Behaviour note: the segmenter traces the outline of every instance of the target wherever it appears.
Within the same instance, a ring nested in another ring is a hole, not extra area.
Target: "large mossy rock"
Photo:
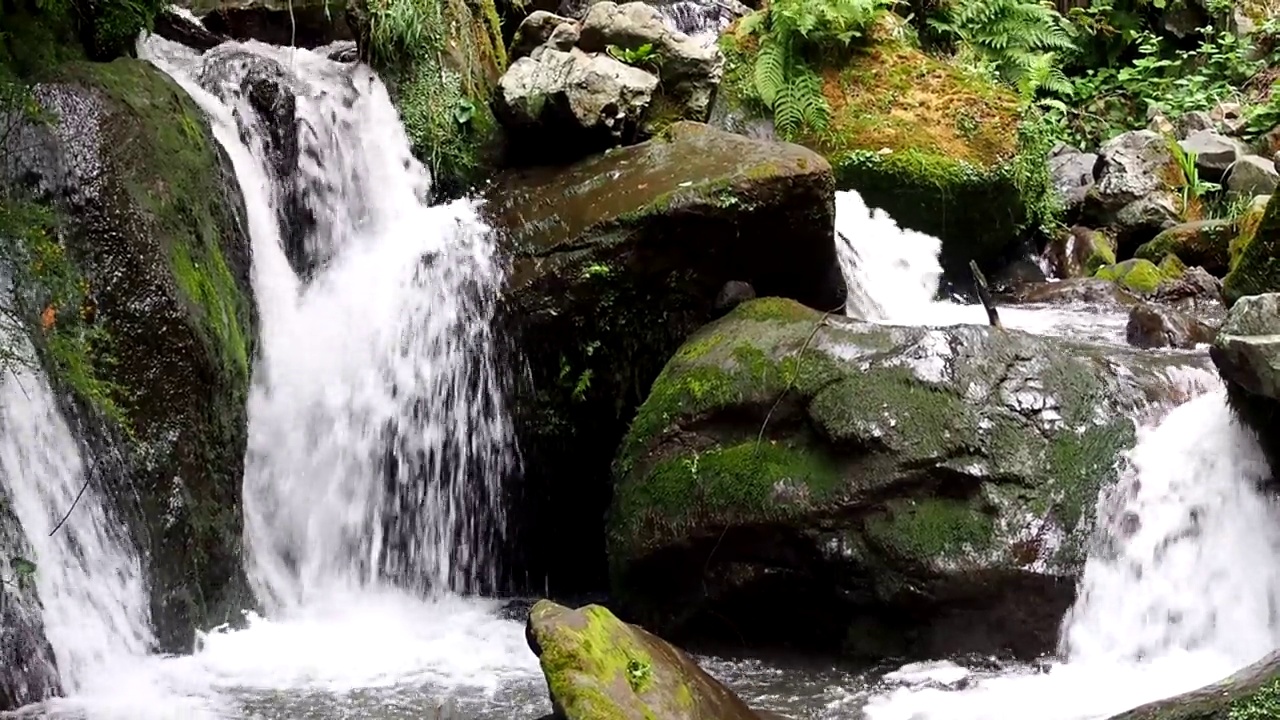
[[[388,86],[416,156],[432,170],[433,188],[438,196],[455,196],[487,177],[503,153],[503,140],[491,104],[499,79],[508,65],[501,27],[494,0],[399,0],[391,2],[352,0],[346,17],[354,28],[361,58],[368,62]]]
[[[521,441],[526,476],[520,513],[531,523],[519,545],[542,556],[531,560],[531,580],[540,590],[545,576],[559,589],[596,587],[605,580],[602,515],[608,503],[610,461],[630,419],[669,357],[690,333],[716,316],[716,297],[729,281],[749,282],[759,292],[795,298],[814,307],[832,311],[843,305],[843,287],[832,238],[834,195],[830,166],[819,156],[797,145],[751,140],[694,123],[675,123],[665,137],[592,157],[567,168],[519,172],[500,178],[487,193],[492,222],[506,233],[515,264],[507,305],[520,337],[519,346],[530,367],[531,388],[522,394]]]
[[[190,650],[196,629],[228,621],[247,598],[242,570],[240,496],[247,428],[246,401],[255,333],[254,307],[250,293],[250,247],[237,182],[202,113],[177,85],[149,64],[124,58],[108,64],[72,63],[48,72],[34,93],[54,121],[35,129],[16,160],[25,165],[25,177],[65,217],[59,232],[68,257],[83,276],[96,315],[91,322],[104,337],[87,355],[75,355],[77,346],[50,344],[43,348],[54,379],[78,396],[77,405],[118,425],[120,443],[91,441],[98,484],[115,495],[127,517],[141,517],[143,526],[132,529],[149,561],[154,626],[163,651]],[[91,375],[102,383],[84,383]]]
[[[1134,441],[1133,416],[1147,405],[1178,399],[1165,373],[1168,364],[1202,364],[1199,358],[1154,356],[971,325],[939,329],[878,326],[822,314],[790,301],[765,298],[746,303],[694,335],[672,357],[636,415],[616,461],[615,492],[607,527],[615,601],[636,620],[668,636],[722,632],[727,637],[805,644],[871,658],[1007,651],[1027,657],[1053,649],[1062,615],[1071,602],[1100,486],[1114,479],[1117,455]]]
[[[1256,432],[1274,470],[1280,470],[1280,388],[1280,293],[1242,297],[1231,309],[1210,350],[1210,354],[1227,386],[1228,401],[1239,418]]]
[[[1224,680],[1194,691],[1148,704],[1112,717],[1110,720],[1261,720],[1280,717],[1280,652],[1276,652],[1243,669]]]
[[[1253,218],[1254,213],[1245,216],[1239,237],[1230,244],[1231,269],[1223,281],[1223,293],[1227,303],[1231,304],[1245,296],[1280,291],[1280,199],[1280,193],[1272,195],[1260,217]]]
[[[557,717],[567,720],[758,720],[762,719],[726,687],[700,669],[686,653],[641,628],[621,622],[607,609],[596,604],[573,610],[544,599],[531,608],[525,633],[531,648],[539,658]]]
[[[1173,254],[1189,266],[1199,266],[1219,278],[1227,273],[1229,265],[1229,244],[1239,233],[1239,223],[1233,220],[1211,219],[1180,224],[1162,232],[1153,239],[1137,248],[1134,256],[1158,264],[1166,255]]]
[[[885,209],[900,225],[943,239],[942,264],[950,274],[968,276],[968,260],[994,267],[1011,250],[1024,227],[1042,221],[1027,209],[1040,206],[1054,194],[1045,162],[1051,143],[1023,133],[1017,98],[1007,90],[905,45],[886,40],[844,58],[829,56],[823,73],[824,93],[832,105],[833,116],[827,132],[797,140],[821,153],[831,162],[839,190],[856,190],[870,206]],[[754,96],[753,71],[758,45],[753,37],[727,32],[720,41],[727,63],[711,122],[747,132],[764,113]]]

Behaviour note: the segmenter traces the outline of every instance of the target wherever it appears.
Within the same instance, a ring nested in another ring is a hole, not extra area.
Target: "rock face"
[[[1248,153],[1247,147],[1239,141],[1220,134],[1210,129],[1203,129],[1192,133],[1179,143],[1184,152],[1196,154],[1195,164],[1197,169],[1207,179],[1215,182],[1221,180],[1236,161]]]
[[[354,40],[353,31],[347,20],[347,5],[345,1],[321,0],[181,0],[176,4],[192,11],[212,34],[225,36],[238,40],[256,40],[277,45],[313,48],[338,40]]]
[[[1072,599],[1099,487],[1113,475],[1116,453],[1133,442],[1132,416],[1151,403],[1172,400],[1168,364],[1201,364],[1197,358],[1162,356],[1056,341],[976,325],[937,329],[876,326],[822,314],[789,301],[764,298],[749,302],[690,337],[666,366],[632,424],[615,463],[615,492],[607,527],[615,599],[647,626],[669,633],[716,633],[757,642],[784,641],[871,658],[1009,651],[1027,657],[1054,647],[1061,616]]]
[[[1102,224],[1116,228],[1122,244],[1134,237],[1150,236],[1175,225],[1180,221],[1178,205],[1181,200],[1167,187],[1166,178],[1170,170],[1176,167],[1166,139],[1157,133],[1147,130],[1125,132],[1102,145],[1098,181],[1089,197],[1090,213]]]
[[[146,62],[124,59],[108,64],[73,63],[52,73],[55,80],[36,86],[37,100],[60,119],[54,126],[33,128],[21,157],[27,180],[67,218],[62,239],[68,256],[82,272],[97,310],[94,324],[110,339],[99,353],[87,358],[46,357],[46,362],[81,362],[115,389],[110,398],[132,435],[119,446],[93,448],[126,517],[146,519],[146,527],[132,529],[150,558],[153,622],[162,651],[190,651],[194,629],[228,621],[245,600],[241,560],[240,490],[246,439],[246,399],[255,332],[249,279],[250,253],[238,185],[201,112],[177,86]],[[78,397],[89,408],[101,408],[104,397]],[[118,451],[128,460],[118,473],[109,459]]]
[[[1275,717],[1277,704],[1280,700],[1280,652],[1276,652],[1243,669],[1226,679],[1191,692],[1151,703],[1112,717],[1110,720],[1249,720]]]
[[[843,304],[843,288],[832,239],[834,196],[830,167],[820,156],[796,145],[750,140],[693,123],[678,123],[661,139],[595,156],[563,170],[526,171],[499,178],[488,194],[493,224],[507,232],[516,261],[507,304],[530,368],[531,389],[522,393],[521,447],[526,459],[525,497],[516,505],[533,520],[519,546],[541,549],[546,555],[530,560],[538,589],[547,573],[554,587],[597,587],[604,582],[604,559],[586,549],[603,546],[603,527],[589,519],[602,517],[608,501],[609,463],[629,419],[663,365],[688,334],[716,316],[719,291],[730,281],[747,282],[759,293],[793,297],[818,308],[834,310]]]
[[[25,572],[31,568],[22,567],[22,560],[35,557],[14,513],[4,488],[0,488],[0,561],[0,622],[0,710],[11,710],[61,693],[61,686],[54,655],[44,630],[42,608],[34,586],[34,580]]]
[[[1277,438],[1276,428],[1280,418],[1280,294],[1272,293],[1245,297],[1233,305],[1209,353],[1227,385],[1228,399],[1239,417],[1256,431],[1270,459],[1273,469],[1280,469],[1280,442]]]
[[[705,121],[722,72],[723,60],[718,48],[703,46],[687,36],[668,27],[656,9],[640,1],[618,5],[608,1],[592,4],[581,23],[543,11],[533,12],[518,28],[512,47],[513,64],[501,80],[498,101],[499,117],[518,137],[514,144],[514,162],[563,162],[610,146],[632,143],[651,136],[678,119]]]
[[[1223,294],[1229,305],[1245,296],[1280,291],[1280,203],[1277,199],[1280,194],[1274,194],[1271,198],[1256,225],[1242,228],[1241,234],[1231,245],[1231,270],[1223,280]]]
[[[1048,159],[1050,173],[1054,188],[1059,194],[1068,211],[1078,208],[1084,201],[1088,192],[1095,185],[1096,178],[1094,173],[1099,156],[1092,153],[1086,153],[1070,148],[1066,148],[1061,152],[1053,155]]]
[[[797,136],[796,140],[820,152],[832,162],[838,189],[856,189],[870,207],[882,208],[904,227],[942,239],[941,261],[949,276],[969,278],[968,260],[977,260],[988,272],[1002,266],[1016,249],[1024,227],[1048,220],[1039,215],[1054,191],[1044,165],[1051,144],[1020,141],[1018,99],[1004,87],[977,78],[908,46],[891,41],[878,41],[824,72],[833,117],[825,134]],[[712,117],[718,126],[751,135],[762,120],[758,106],[752,102],[753,72],[759,46],[752,37],[728,32],[719,40],[726,57],[725,77],[715,101]]]
[[[1108,280],[1093,278],[1074,278],[1061,281],[1030,284],[1018,288],[1007,298],[1013,302],[1025,303],[1108,305],[1118,309],[1127,309],[1140,302],[1137,297]]]
[[[1151,303],[1142,303],[1131,310],[1126,328],[1126,339],[1132,346],[1147,348],[1170,348],[1187,349],[1212,341],[1215,334],[1215,329],[1194,318],[1188,317],[1169,307]]]
[[[1232,195],[1248,198],[1260,195],[1267,195],[1272,193],[1280,182],[1280,174],[1274,166],[1274,161],[1254,155],[1248,155],[1239,159],[1232,167],[1226,178],[1226,188]]]
[[[569,720],[647,720],[654,717],[666,720],[763,720],[738,697],[699,668],[686,653],[638,627],[621,622],[605,607],[591,605],[575,610],[542,599],[530,611],[525,634],[531,648],[539,658],[557,716]]]
[[[1219,276],[1225,275],[1229,266],[1229,245],[1239,232],[1239,225],[1232,220],[1212,219],[1180,224],[1163,231],[1152,240],[1140,246],[1135,253],[1135,257],[1158,263],[1168,254],[1174,254],[1187,265],[1203,267],[1207,272]]]

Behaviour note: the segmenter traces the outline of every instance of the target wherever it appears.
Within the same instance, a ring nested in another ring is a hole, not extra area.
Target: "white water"
[[[883,210],[868,207],[855,191],[836,192],[836,240],[839,259],[850,290],[847,313],[869,321],[889,324],[943,326],[965,324],[988,324],[986,312],[980,304],[966,304],[937,298],[942,269],[939,260],[941,241],[933,236],[902,228]],[[1127,314],[1093,306],[1052,305],[1048,306],[1025,305],[1018,307],[1000,306],[1000,318],[1005,327],[1038,334],[1124,344]]]

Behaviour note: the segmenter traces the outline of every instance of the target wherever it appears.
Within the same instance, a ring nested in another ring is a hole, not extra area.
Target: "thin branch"
[[[50,537],[54,535],[65,523],[72,513],[91,482],[92,481],[97,465],[96,462],[86,473],[86,478],[82,486],[73,501],[73,502],[66,512],[49,533]]]
[[[768,422],[796,381],[800,372],[804,354],[810,345],[819,330],[826,325],[827,318],[831,315],[833,311],[826,311],[815,325],[805,342],[796,355],[796,365],[790,378],[768,412],[760,428],[756,442],[755,451],[758,453]]]

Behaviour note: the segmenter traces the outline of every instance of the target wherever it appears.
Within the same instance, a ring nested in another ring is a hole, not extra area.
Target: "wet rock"
[[[1242,157],[1233,165],[1229,174],[1226,178],[1226,189],[1234,195],[1248,197],[1271,194],[1280,182],[1280,173],[1276,169],[1273,161],[1254,155],[1247,155]]]
[[[199,17],[210,32],[238,40],[255,40],[276,45],[313,48],[338,40],[355,40],[355,35],[347,17],[346,3],[333,3],[326,0],[179,0],[178,5],[189,10]]]
[[[544,599],[531,608],[525,632],[531,649],[539,658],[557,716],[569,720],[643,720],[650,717],[671,720],[762,720],[763,716],[757,714],[727,688],[702,670],[686,653],[641,628],[619,621],[609,610],[596,604],[573,610]]]
[[[1108,280],[1093,278],[1073,278],[1061,281],[1029,285],[1018,289],[1010,298],[1010,302],[1041,304],[1084,304],[1122,309],[1128,308],[1139,302],[1137,297]]]
[[[1104,225],[1110,225],[1121,235],[1122,245],[1129,237],[1155,234],[1180,222],[1177,208],[1179,200],[1168,187],[1164,179],[1174,162],[1165,138],[1154,132],[1143,130],[1123,133],[1102,145],[1098,181],[1088,197],[1089,211]]]
[[[1222,281],[1210,274],[1200,267],[1192,267],[1184,270],[1180,276],[1162,281],[1156,292],[1154,299],[1158,302],[1173,308],[1212,327],[1219,327],[1225,318],[1226,310],[1222,292]]]
[[[1206,720],[1224,720],[1238,718],[1270,718],[1274,712],[1274,689],[1280,680],[1280,651],[1272,653],[1223,680],[1193,691],[1169,698],[1156,701],[1111,717],[1110,720],[1181,720],[1202,717]]]
[[[1045,338],[980,326],[895,328],[824,315],[790,301],[761,297],[691,335],[655,381],[618,453],[608,535],[615,599],[639,621],[672,637],[721,631],[743,642],[780,642],[830,651],[843,644],[862,655],[936,656],[967,652],[1008,652],[1027,658],[1051,649],[1083,562],[1099,485],[1114,476],[1116,453],[1133,442],[1132,416],[1169,395],[1169,367],[1204,366],[1201,357],[1166,355]],[[873,644],[862,634],[869,626],[879,629]]]
[[[1280,291],[1280,200],[1280,193],[1272,195],[1260,217],[1245,216],[1250,222],[1242,223],[1241,234],[1231,245],[1231,269],[1223,280],[1223,294],[1228,306],[1245,296]]]
[[[1225,275],[1229,266],[1229,244],[1239,233],[1239,226],[1235,221],[1223,219],[1212,219],[1179,224],[1162,232],[1152,240],[1139,247],[1135,253],[1135,257],[1149,260],[1158,264],[1167,254],[1173,254],[1189,265],[1203,267],[1206,271],[1219,276]]]
[[[1152,296],[1158,291],[1162,283],[1175,277],[1184,269],[1178,264],[1175,270],[1160,266],[1148,260],[1140,258],[1134,258],[1099,269],[1094,278],[1110,281],[1130,292],[1140,296]]]
[[[1126,339],[1132,346],[1146,348],[1165,348],[1189,349],[1198,345],[1210,342],[1215,334],[1215,329],[1204,323],[1186,316],[1172,308],[1152,303],[1141,303],[1131,310],[1126,328]]]
[[[1239,159],[1248,153],[1247,147],[1241,142],[1210,129],[1205,129],[1193,133],[1179,143],[1184,152],[1196,154],[1195,166],[1205,179],[1216,182],[1222,179],[1230,167]]]
[[[597,587],[604,582],[604,559],[588,549],[603,547],[603,527],[582,518],[601,518],[607,504],[611,455],[654,377],[688,334],[715,316],[717,296],[728,281],[748,282],[759,293],[790,296],[822,310],[838,310],[845,298],[832,236],[834,193],[830,167],[819,155],[796,145],[751,140],[693,123],[678,123],[662,138],[595,156],[563,169],[524,170],[499,177],[487,194],[492,223],[507,236],[514,263],[507,303],[529,365],[531,388],[522,393],[520,431],[525,470],[523,509],[529,516],[521,546],[541,553],[532,563],[555,582]]]
[[[1227,386],[1229,403],[1242,422],[1254,429],[1270,461],[1273,472],[1280,472],[1280,436],[1276,432],[1280,418],[1280,294],[1269,293],[1243,297],[1233,305],[1209,353]]]
[[[15,160],[26,165],[25,178],[43,197],[55,202],[64,220],[61,240],[93,293],[95,328],[110,340],[92,356],[74,359],[114,388],[111,407],[72,380],[65,390],[78,396],[76,404],[129,426],[130,438],[91,448],[95,463],[107,468],[101,486],[115,489],[119,515],[146,523],[129,529],[148,558],[152,619],[161,652],[190,652],[196,630],[236,619],[248,596],[241,558],[241,491],[247,430],[246,401],[256,333],[250,282],[250,249],[239,186],[201,111],[177,85],[148,63],[123,58],[109,64],[75,63],[58,68],[48,83],[36,86],[37,99],[59,122],[32,128]],[[108,459],[118,453],[128,460],[118,471]]]
[[[1092,276],[1100,268],[1115,262],[1115,240],[1103,232],[1080,226],[1073,226],[1069,230],[1055,234],[1046,245],[1041,256],[1050,277],[1062,279]]]
[[[342,40],[338,40],[313,49],[315,53],[323,56],[335,62],[348,63],[353,63],[359,61],[358,48],[357,42],[352,41]]]
[[[1084,201],[1090,188],[1094,186],[1096,180],[1095,171],[1099,155],[1074,151],[1070,151],[1049,157],[1049,168],[1054,188],[1060,195],[1068,211],[1078,208]]]
[[[4,488],[0,487],[0,601],[0,674],[0,711],[14,709],[63,693],[53,651],[45,633],[42,607],[31,572],[32,566],[25,566],[35,555],[17,518]]]
[[[227,36],[212,32],[195,16],[171,6],[164,6],[156,16],[154,31],[157,35],[200,51],[206,51],[228,40]]]

